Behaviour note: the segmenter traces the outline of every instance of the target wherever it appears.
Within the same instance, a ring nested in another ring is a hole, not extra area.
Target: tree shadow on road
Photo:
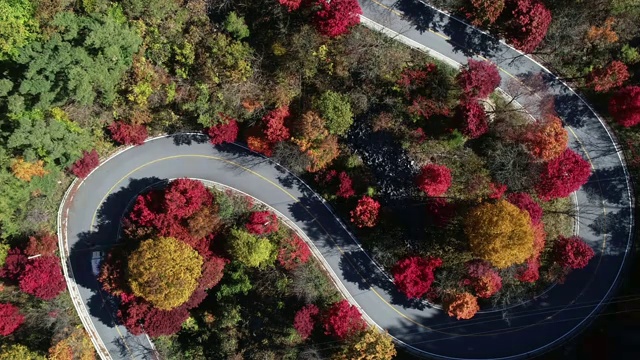
[[[583,189],[591,201],[600,201],[604,200],[610,204],[621,205],[627,205],[627,192],[626,194],[627,187],[626,178],[623,170],[621,166],[614,167],[597,169],[595,170],[587,183],[583,185]]]
[[[189,146],[194,143],[198,144],[202,144],[208,142],[209,138],[205,134],[189,133],[178,133],[170,136],[176,146],[180,146],[185,145]]]

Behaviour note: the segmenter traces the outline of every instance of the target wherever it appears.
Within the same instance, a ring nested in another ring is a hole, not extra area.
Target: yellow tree
[[[4,344],[0,350],[0,360],[45,360],[45,357],[36,352],[32,351],[24,345],[18,344],[14,344],[10,345]]]
[[[60,341],[49,349],[49,353],[48,360],[71,360],[75,359],[80,360],[95,360],[95,351],[92,343],[85,331],[82,328],[78,327],[66,338]]]
[[[128,282],[134,294],[145,299],[158,308],[164,310],[169,310],[178,306],[187,301],[197,286],[202,269],[203,259],[195,250],[185,243],[171,237],[161,237],[143,241],[138,248],[128,257]]]
[[[444,303],[445,309],[450,317],[456,317],[457,320],[463,319],[469,319],[473,317],[479,310],[479,306],[477,300],[477,298],[470,293],[466,292],[450,296]]]
[[[344,345],[341,352],[337,353],[333,358],[335,360],[391,360],[397,353],[390,336],[385,332],[381,332],[374,328],[370,328],[366,331],[362,332],[348,343]]]
[[[252,267],[265,267],[273,264],[277,256],[276,247],[268,238],[258,237],[246,231],[235,229],[231,231],[229,252],[235,260],[237,260],[247,266]]]
[[[501,200],[494,203],[485,203],[472,209],[465,220],[464,229],[469,241],[471,249],[475,256],[486,261],[499,268],[505,268],[515,264],[522,263],[534,253],[534,237],[530,218],[528,213],[505,200]]]
[[[33,176],[37,176],[42,177],[49,173],[44,168],[44,163],[41,159],[35,162],[28,162],[21,158],[17,158],[12,162],[11,169],[15,177],[21,180],[25,181],[30,182]]]
[[[316,112],[309,111],[302,115],[301,119],[295,123],[293,127],[294,133],[293,142],[297,144],[303,152],[308,150],[313,144],[323,139],[329,135],[328,131],[325,126],[325,120],[320,117]]]

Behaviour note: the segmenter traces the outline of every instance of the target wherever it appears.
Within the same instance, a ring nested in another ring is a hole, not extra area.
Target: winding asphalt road
[[[141,146],[129,149],[104,163],[82,182],[75,185],[63,211],[62,232],[68,248],[69,262],[82,299],[89,311],[90,321],[113,359],[139,359],[152,357],[152,346],[146,337],[129,335],[124,327],[115,325],[112,300],[100,291],[94,272],[102,250],[115,246],[121,216],[139,192],[177,177],[201,178],[225,184],[252,195],[273,207],[289,218],[308,235],[357,304],[377,324],[413,351],[432,357],[452,359],[526,358],[547,350],[584,328],[612,295],[623,269],[632,238],[633,226],[631,191],[623,161],[608,130],[584,101],[535,62],[473,28],[412,0],[399,2],[360,0],[365,16],[462,64],[469,55],[481,56],[497,63],[502,71],[504,89],[511,78],[542,73],[549,89],[556,96],[556,109],[572,135],[570,146],[591,161],[594,173],[588,183],[577,192],[579,233],[596,251],[597,255],[586,269],[572,273],[564,285],[554,287],[542,296],[527,303],[504,310],[486,311],[467,321],[455,321],[439,310],[409,302],[396,292],[388,278],[366,254],[321,199],[296,178],[275,164],[236,145],[212,148],[202,136],[180,135],[154,139]],[[535,97],[518,99],[525,105],[536,101]],[[400,17],[403,12],[411,16]]]

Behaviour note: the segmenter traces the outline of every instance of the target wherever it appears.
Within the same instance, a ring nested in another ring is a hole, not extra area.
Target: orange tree
[[[534,238],[529,215],[526,211],[521,210],[504,199],[494,203],[484,203],[471,210],[465,221],[465,232],[468,238],[472,252],[479,258],[488,261],[494,266],[500,268],[505,268],[518,263],[522,263],[533,254],[533,242]]]
[[[196,288],[202,271],[203,259],[195,250],[185,243],[171,237],[158,237],[160,238],[146,240],[141,243],[138,249],[129,256],[128,263],[128,282],[134,294],[143,298],[158,308],[164,310],[169,310],[186,302]]]

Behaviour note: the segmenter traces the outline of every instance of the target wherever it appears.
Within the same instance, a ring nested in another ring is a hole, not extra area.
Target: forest
[[[584,267],[595,254],[573,231],[573,192],[587,182],[592,170],[582,155],[567,148],[569,134],[554,109],[554,97],[545,95],[535,109],[521,109],[497,89],[501,79],[496,65],[472,59],[458,70],[359,24],[360,4],[355,0],[0,0],[0,359],[92,359],[97,356],[69,298],[57,253],[56,215],[64,193],[74,179],[87,177],[106,157],[125,146],[142,145],[149,136],[186,131],[207,133],[213,146],[236,141],[281,164],[307,182],[333,206],[406,297],[440,304],[454,319],[469,319],[478,311],[527,299]],[[134,333],[143,326],[165,358],[299,358],[390,359],[397,353],[388,337],[366,326],[357,310],[341,299],[301,239],[282,226],[268,230],[257,226],[273,213],[250,206],[238,197],[184,180],[152,194],[142,194],[128,218],[127,253],[111,253],[100,277],[105,290],[121,301],[121,322]],[[587,98],[615,131],[635,181],[640,169],[640,130],[640,7],[635,0],[432,0],[432,4],[500,37],[544,64]],[[138,285],[148,281],[117,278],[129,262],[148,263],[150,254],[169,248],[181,253],[190,269],[189,288],[165,305]],[[194,208],[169,222],[160,211],[161,193],[174,191],[192,199]],[[263,332],[253,332],[255,318],[273,320]],[[546,94],[540,79],[523,79],[540,94]],[[620,294],[635,293],[637,279],[625,282]],[[384,357],[369,353],[378,343],[386,349]],[[222,241],[201,241],[220,231]],[[292,319],[273,316],[286,307]],[[398,7],[409,6],[418,0],[399,0]],[[326,341],[338,341],[339,347],[321,346]],[[212,352],[206,344],[225,344]],[[171,328],[162,316],[174,316]]]

